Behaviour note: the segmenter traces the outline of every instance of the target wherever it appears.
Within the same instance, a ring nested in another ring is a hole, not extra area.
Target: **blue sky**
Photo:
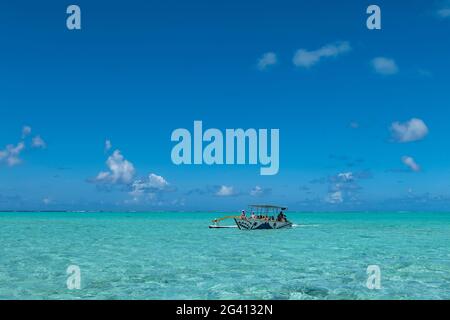
[[[134,210],[238,210],[250,203],[265,202],[285,204],[296,210],[335,211],[358,210],[446,210],[450,202],[449,107],[450,1],[376,1],[382,11],[382,30],[367,30],[365,11],[370,2],[360,1],[205,1],[129,1],[123,3],[104,1],[77,1],[82,13],[82,30],[70,31],[66,28],[66,8],[70,3],[51,1],[0,3],[0,13],[2,46],[0,66],[0,209]],[[192,129],[194,120],[202,120],[205,128],[280,128],[280,172],[274,176],[259,176],[259,166],[175,166],[171,160],[171,132],[178,128]],[[111,141],[111,148],[105,148],[105,140]]]

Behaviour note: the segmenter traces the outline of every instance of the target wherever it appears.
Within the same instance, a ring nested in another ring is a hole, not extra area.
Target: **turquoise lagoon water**
[[[356,213],[290,214],[289,218],[300,225],[292,230],[265,231],[211,230],[207,226],[216,215],[201,213],[0,213],[0,299],[450,299],[450,214],[424,213]],[[370,291],[366,286],[367,277],[366,270],[369,265],[378,265],[381,269],[382,290]],[[68,291],[66,270],[69,265],[78,265],[81,269],[81,290]]]

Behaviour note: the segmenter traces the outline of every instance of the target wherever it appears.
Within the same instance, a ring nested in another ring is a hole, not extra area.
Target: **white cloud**
[[[22,129],[22,139],[23,139],[29,135],[31,133],[32,129],[30,126],[24,126]]]
[[[105,152],[109,151],[112,147],[112,144],[110,140],[106,140],[105,143]]]
[[[110,175],[110,173],[108,172],[101,172],[97,175],[96,180],[99,181],[105,181],[109,179]]]
[[[121,183],[126,184],[130,183],[133,179],[135,173],[135,169],[132,163],[125,159],[119,150],[115,150],[111,156],[109,156],[106,162],[109,171],[104,171],[99,173],[95,179],[95,181],[99,182],[108,183]]]
[[[394,122],[391,126],[391,130],[394,141],[401,143],[404,143],[416,141],[424,139],[428,134],[429,130],[426,124],[420,119],[414,118],[404,123]]]
[[[335,175],[330,176],[325,179],[319,179],[313,182],[316,183],[328,183],[328,192],[325,198],[325,202],[331,204],[340,204],[344,203],[353,204],[357,203],[359,200],[359,196],[363,188],[360,184],[360,181],[372,178],[372,174],[366,170],[367,171],[353,172],[342,172]]]
[[[42,201],[45,205],[47,205],[51,203],[52,201],[50,198],[46,197],[47,198],[43,198]]]
[[[126,200],[126,203],[136,203],[142,200],[152,201],[154,205],[156,201],[160,201],[160,195],[167,192],[175,191],[176,189],[170,185],[168,181],[163,177],[153,173],[151,173],[146,177],[136,179],[135,174],[136,172],[134,166],[130,161],[126,160],[119,150],[115,150],[107,159],[106,164],[109,170],[99,172],[95,178],[90,181],[99,183],[99,187],[109,190],[110,187],[120,187],[120,190],[127,192],[133,197],[132,200]]]
[[[26,139],[31,133],[33,129],[29,126],[22,126],[22,140],[16,144],[9,144],[2,150],[0,150],[0,164],[3,162],[10,166],[14,166],[20,164],[22,161],[20,157],[21,153],[25,150],[26,146]],[[45,148],[46,145],[43,139],[39,136],[35,136],[31,141],[31,147],[40,148]]]
[[[437,15],[442,18],[450,18],[450,8],[442,8],[437,11]]]
[[[374,70],[376,72],[383,75],[392,75],[398,73],[399,69],[395,61],[395,60],[383,57],[377,57],[372,60],[371,63]]]
[[[259,187],[261,186],[256,186],[250,191],[250,195],[253,196],[259,196],[263,194],[264,192],[263,188]]]
[[[321,58],[336,57],[342,54],[349,52],[351,49],[349,42],[338,42],[326,45],[316,50],[309,51],[305,49],[299,49],[295,54],[293,60],[294,65],[298,67],[302,67],[307,68],[311,67],[320,62]]]
[[[339,173],[338,176],[339,180],[342,180],[343,182],[347,182],[355,180],[354,179],[354,177],[352,172],[347,172],[345,173]]]
[[[0,162],[4,161],[5,162],[6,162],[8,166],[14,166],[21,163],[21,159],[19,157],[21,152],[25,149],[25,145],[24,142],[20,142],[16,145],[12,145],[12,144],[6,146],[5,150],[0,150]]]
[[[46,144],[44,140],[38,135],[38,136],[33,137],[32,142],[32,147],[35,148],[46,148]]]
[[[437,4],[437,8],[435,12],[437,17],[443,19],[445,19],[450,18],[450,0],[439,0]]]
[[[228,186],[222,185],[219,189],[214,195],[224,197],[231,196],[235,195],[234,188],[232,186]]]
[[[140,179],[134,181],[132,185],[132,193],[141,193],[146,190],[162,190],[169,186],[169,183],[161,176],[151,173],[146,180]]]
[[[258,63],[257,65],[259,70],[265,70],[270,66],[277,64],[277,56],[276,54],[272,52],[267,52],[269,53],[265,53],[258,61]]]
[[[169,185],[167,181],[161,176],[151,173],[148,178],[148,186],[153,188],[162,189],[166,188]]]
[[[267,188],[263,188],[259,186],[256,186],[250,190],[250,195],[254,197],[259,197],[266,196],[270,194],[272,190]]]
[[[417,172],[421,171],[421,167],[417,164],[414,158],[408,156],[404,156],[403,158],[402,156],[402,162],[412,170],[412,171]]]
[[[159,194],[166,191],[170,191],[170,185],[164,177],[151,173],[147,178],[143,179],[138,179],[134,181],[131,185],[131,190],[129,193],[134,197],[135,202],[140,198],[138,197],[145,195],[149,200],[153,200],[157,199]]]
[[[343,195],[341,191],[337,191],[329,193],[325,199],[326,202],[332,204],[339,204],[344,202]]]

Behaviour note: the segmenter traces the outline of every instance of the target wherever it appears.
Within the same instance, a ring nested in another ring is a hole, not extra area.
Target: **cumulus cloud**
[[[373,178],[371,172],[366,170],[367,171],[353,172],[342,172],[325,178],[313,180],[311,183],[328,184],[328,192],[325,198],[325,202],[331,204],[340,204],[346,202],[353,202],[357,201],[359,193],[362,189],[359,183],[362,180]]]
[[[421,171],[421,167],[416,163],[415,159],[409,156],[405,156],[403,157],[402,158],[402,162],[413,171],[416,172],[417,172]]]
[[[9,166],[14,166],[20,164],[22,161],[20,157],[22,152],[26,149],[26,145],[28,140],[26,138],[31,134],[32,130],[30,126],[23,126],[22,129],[21,141],[16,144],[8,144],[2,151],[0,148],[0,164],[5,163]],[[46,145],[44,141],[40,136],[35,136],[31,141],[31,147],[44,148]]]
[[[277,64],[277,56],[276,54],[272,52],[270,52],[263,54],[263,56],[258,60],[258,64],[257,65],[258,69],[262,71],[267,69],[270,66]]]
[[[395,60],[383,57],[376,57],[378,58],[374,58],[371,62],[371,64],[375,72],[380,74],[383,75],[393,75],[397,73],[398,73],[399,69],[395,61]]]
[[[29,126],[23,126],[22,131],[22,139],[26,138],[30,133],[31,135],[32,128]]]
[[[119,150],[115,150],[112,155],[107,158],[106,164],[109,170],[100,172],[95,179],[96,182],[104,183],[119,184],[127,184],[131,183],[134,177],[135,173],[135,169],[133,164],[124,158],[124,157]]]
[[[339,204],[344,202],[343,195],[342,196],[342,191],[334,191],[336,192],[329,193],[325,199],[325,202],[332,204]]]
[[[222,185],[215,185],[211,186],[207,186],[203,188],[195,188],[190,190],[185,193],[186,196],[206,196],[227,197],[236,197],[244,195],[244,193],[237,191],[234,187],[230,186]]]
[[[393,140],[400,143],[404,143],[418,141],[424,139],[428,135],[429,131],[428,127],[422,119],[414,118],[404,123],[399,122],[395,122],[392,124],[390,129],[392,134]]]
[[[118,190],[122,192],[126,192],[133,197],[129,200],[125,200],[125,203],[139,203],[141,200],[150,201],[154,204],[163,204],[161,197],[163,193],[176,191],[176,188],[172,187],[167,180],[163,177],[154,173],[150,173],[147,177],[139,178],[135,177],[136,171],[134,165],[122,155],[121,150],[115,150],[107,159],[106,163],[108,170],[99,172],[95,178],[87,180],[90,182],[97,183],[97,189],[104,191],[109,191]],[[107,147],[108,143],[105,143],[105,147]]]
[[[112,147],[112,144],[110,140],[106,140],[105,142],[105,146],[104,148],[105,152],[109,151]]]
[[[32,147],[35,148],[46,148],[46,143],[39,135],[34,137],[33,136],[32,143]]]
[[[148,185],[153,188],[160,189],[160,190],[165,188],[169,185],[167,181],[161,176],[151,173],[148,178]]]
[[[438,7],[436,11],[436,13],[438,17],[443,19],[450,18],[450,0],[443,0],[438,3]]]
[[[450,8],[442,8],[437,11],[438,16],[442,18],[450,18]]]
[[[337,42],[330,44],[326,45],[316,50],[311,51],[304,49],[299,49],[295,54],[293,60],[294,65],[298,67],[309,68],[315,65],[320,62],[323,58],[336,57],[342,54],[349,52],[351,49],[349,42]]]
[[[231,186],[227,186],[223,185],[221,186],[220,186],[218,190],[215,194],[216,196],[223,197],[233,196],[236,194],[233,187]]]
[[[142,179],[138,179],[132,182],[130,194],[134,196],[134,197],[138,197],[144,194],[153,199],[160,193],[166,191],[170,191],[170,185],[164,177],[157,175],[151,172],[146,178]]]
[[[0,150],[0,162],[4,162],[9,166],[14,166],[21,163],[20,155],[23,150],[25,149],[25,145],[24,142],[20,142],[16,145],[12,145],[12,144],[6,146],[5,150]]]
[[[353,181],[354,180],[354,176],[352,172],[347,172],[343,173],[339,173],[337,176],[339,180],[341,180],[345,182]]]
[[[270,194],[272,190],[271,189],[263,188],[259,186],[256,186],[250,190],[250,195],[254,197],[259,197],[266,196]]]

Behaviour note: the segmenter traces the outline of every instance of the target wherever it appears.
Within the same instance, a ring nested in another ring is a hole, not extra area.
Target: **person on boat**
[[[252,211],[251,215],[251,219],[256,219],[256,216],[254,212]]]
[[[247,219],[246,215],[245,210],[242,210],[241,217],[242,220],[246,220]]]
[[[277,221],[282,222],[286,221],[285,220],[285,216],[281,210],[277,217]]]

